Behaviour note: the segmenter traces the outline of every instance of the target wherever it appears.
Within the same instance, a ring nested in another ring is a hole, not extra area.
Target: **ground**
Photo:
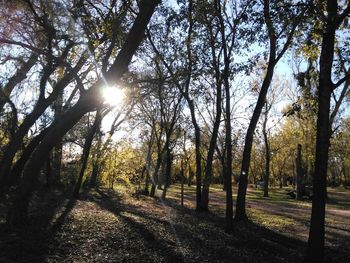
[[[93,190],[76,200],[68,198],[60,192],[43,192],[34,199],[36,206],[31,212],[31,218],[24,227],[10,230],[4,223],[4,219],[0,221],[0,262],[178,262],[301,262],[306,244],[311,203],[307,201],[296,201],[289,198],[285,189],[273,189],[269,198],[263,198],[261,190],[249,187],[247,204],[250,222],[234,224],[234,232],[230,235],[224,232],[224,206],[225,194],[218,185],[211,188],[209,212],[198,213],[194,211],[195,188],[186,186],[184,207],[180,207],[180,185],[173,185],[168,193],[168,197],[165,201],[140,195],[133,195],[105,189]],[[329,201],[327,207],[326,230],[326,262],[346,262],[350,256],[350,191],[329,188]]]

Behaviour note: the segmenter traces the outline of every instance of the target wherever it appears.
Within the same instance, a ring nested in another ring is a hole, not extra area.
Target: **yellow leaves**
[[[250,209],[250,215],[253,219],[255,221],[259,224],[263,226],[268,227],[274,229],[282,229],[289,226],[293,226],[296,225],[296,221],[293,219],[287,216],[273,215],[267,214],[264,212],[257,209]]]
[[[318,59],[320,53],[320,49],[318,45],[314,44],[310,44],[302,43],[296,52],[296,55],[299,56],[304,56],[309,58],[314,61]]]
[[[59,66],[57,70],[57,77],[59,80],[63,78],[64,74],[64,67],[60,66]]]

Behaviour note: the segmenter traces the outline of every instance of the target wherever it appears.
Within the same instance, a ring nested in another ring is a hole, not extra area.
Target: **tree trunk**
[[[212,165],[217,141],[218,133],[220,125],[222,109],[222,104],[221,106],[222,98],[222,84],[220,64],[218,61],[216,49],[216,43],[215,34],[212,27],[211,23],[207,23],[208,27],[209,46],[211,50],[211,63],[214,70],[215,75],[216,95],[216,114],[208,150],[204,175],[203,182],[200,210],[206,211],[208,210],[209,196],[209,189],[210,181],[212,177],[213,169]],[[220,20],[220,8],[217,2],[214,2],[218,17]],[[222,40],[226,37],[222,36]]]
[[[280,169],[278,173],[279,175],[279,188],[282,189],[283,187],[284,185],[285,187],[285,180],[283,174],[281,170]]]
[[[157,159],[156,164],[153,175],[152,176],[152,185],[150,193],[150,196],[153,197],[155,196],[156,187],[158,183],[158,175],[162,160],[162,157],[160,153],[158,153],[158,155]]]
[[[226,150],[224,150],[223,155],[220,161],[221,161],[222,171],[222,179],[223,187],[223,191],[226,191],[227,189],[227,181],[226,174],[227,176],[226,160],[224,156],[226,154]]]
[[[183,164],[181,162],[181,171],[180,175],[181,179],[180,178],[181,182],[181,205],[183,208],[184,204],[184,183],[185,179],[184,172]]]
[[[97,148],[94,157],[93,164],[93,168],[90,179],[89,184],[89,188],[97,188],[98,184],[98,176],[102,166],[103,168],[104,163],[101,159],[103,154],[104,150],[106,150],[101,147],[102,143],[101,133],[100,135],[100,133],[97,133]]]
[[[17,70],[16,74],[12,76],[4,87],[1,87],[0,96],[0,113],[1,113],[7,101],[16,85],[26,78],[27,74],[30,70],[36,63],[38,59],[38,55],[34,52],[28,59],[26,62],[24,62],[22,66]]]
[[[149,142],[148,141],[148,146],[146,160],[146,166],[145,164],[146,169],[146,173],[145,186],[144,193],[145,195],[149,195],[149,187],[150,177],[150,173],[152,154],[152,148],[154,140],[154,138],[153,129],[151,135]]]
[[[59,185],[60,181],[61,181],[60,176],[61,172],[62,156],[62,141],[59,141],[54,147],[52,151],[52,159],[51,157],[52,163],[52,172],[51,176],[53,184]],[[55,102],[55,121],[59,120],[63,112],[63,91],[61,91],[58,96]]]
[[[55,100],[66,86],[70,83],[74,76],[80,69],[83,63],[78,63],[69,74],[68,74],[59,81],[52,92],[47,98],[43,97],[39,97],[39,99],[32,112],[26,116],[22,123],[16,132],[13,136],[8,144],[5,149],[3,157],[0,163],[0,185],[7,184],[9,179],[9,174],[15,156],[22,144],[25,137],[30,129],[38,119],[45,111]]]
[[[235,220],[239,221],[242,220],[247,220],[246,209],[245,210],[246,198],[246,194],[248,182],[248,176],[251,157],[251,153],[254,134],[255,129],[264,105],[266,97],[267,92],[271,82],[273,75],[274,63],[270,62],[268,68],[267,73],[261,88],[259,95],[258,100],[248,127],[245,139],[245,143],[243,153],[243,157],[241,167],[241,171],[239,179],[239,183],[237,199]]]
[[[303,196],[303,173],[304,171],[302,165],[302,145],[300,144],[298,144],[297,149],[296,168],[296,199],[298,200],[302,200]]]
[[[54,124],[39,146],[35,149],[23,170],[23,177],[20,184],[12,206],[8,211],[7,222],[12,225],[21,224],[26,218],[29,201],[33,188],[37,182],[39,172],[43,164],[43,160],[42,156],[47,156],[53,147],[66,133],[70,129],[71,129],[90,108],[91,104],[86,102],[86,97],[84,96],[62,117],[60,121]]]
[[[210,181],[212,177],[213,170],[213,166],[212,165],[216,146],[219,128],[220,126],[222,108],[221,107],[222,96],[221,83],[218,83],[217,85],[216,112],[216,116],[213,129],[206,161],[205,172],[203,180],[203,184],[201,197],[201,201],[200,210],[205,211],[209,210],[208,209],[209,197],[209,191]]]
[[[233,210],[232,187],[232,141],[231,112],[231,105],[230,101],[231,97],[230,92],[229,76],[230,72],[230,58],[228,52],[228,47],[226,41],[226,35],[224,22],[222,14],[221,5],[221,1],[214,1],[217,8],[219,21],[220,21],[221,43],[223,49],[224,59],[224,68],[222,76],[224,86],[225,90],[225,112],[226,116],[225,125],[225,150],[222,155],[223,161],[223,166],[224,188],[226,188],[226,208],[225,212],[226,222],[226,231],[231,234],[233,230]],[[234,39],[237,32],[233,31],[233,39]],[[224,157],[226,152],[226,158]],[[234,40],[232,42],[234,45]],[[219,97],[219,91],[218,94]]]
[[[96,188],[97,186],[97,180],[99,172],[99,162],[97,161],[98,162],[94,162],[92,171],[89,184],[89,188]]]
[[[172,159],[173,159],[170,147],[169,146],[169,142],[166,146],[166,165],[164,181],[164,186],[162,194],[162,199],[165,199],[166,197],[166,193],[169,186],[170,185],[171,177]]]
[[[145,184],[144,193],[145,195],[149,195],[149,189],[150,175],[149,171],[146,166],[146,173]]]
[[[328,163],[328,156],[330,141],[330,100],[333,89],[332,76],[332,68],[334,56],[335,36],[337,26],[336,25],[338,16],[337,13],[338,5],[336,0],[329,0],[327,3],[327,20],[323,32],[320,59],[320,68],[318,94],[317,132],[316,137],[316,149],[314,169],[313,180],[313,191],[312,208],[310,228],[306,258],[306,262],[322,262],[324,254],[325,222],[326,188],[326,183]]]
[[[225,78],[226,102],[226,136],[225,144],[226,154],[226,164],[223,168],[225,173],[226,184],[225,182],[226,190],[226,231],[231,234],[233,230],[233,209],[232,186],[232,139],[231,135],[232,131],[231,124],[231,117],[230,94],[230,89],[228,81],[228,74]]]
[[[200,150],[201,142],[201,138],[200,129],[196,117],[195,110],[195,106],[194,101],[190,99],[189,92],[189,88],[191,80],[192,69],[193,61],[191,51],[191,41],[186,41],[187,45],[188,68],[187,73],[188,71],[188,76],[186,81],[185,90],[183,94],[188,104],[190,110],[191,120],[194,127],[195,133],[195,148],[196,170],[196,211],[200,210],[201,198],[202,177],[201,154]],[[191,38],[193,27],[194,21],[192,15],[193,1],[189,0],[188,11],[189,28],[188,33],[188,40],[193,39]]]
[[[267,123],[267,116],[268,112],[265,112],[265,117],[263,125],[263,130],[262,128],[264,140],[265,146],[265,165],[264,184],[264,197],[269,197],[269,187],[270,169],[270,157],[271,157],[269,141],[268,140],[268,136],[266,127]]]
[[[100,109],[98,109],[96,113],[95,119],[93,124],[89,130],[88,131],[84,145],[83,150],[82,156],[81,157],[80,172],[78,178],[78,179],[74,188],[73,195],[75,198],[79,198],[79,193],[84,175],[87,165],[94,136],[100,127],[102,120]]]
[[[236,212],[235,219],[236,221],[247,220],[246,209],[246,195],[248,183],[248,179],[251,156],[252,147],[254,134],[256,126],[262,111],[264,105],[266,100],[266,96],[273,76],[275,66],[277,62],[276,57],[276,38],[274,30],[270,16],[270,12],[269,7],[270,1],[264,0],[264,14],[265,22],[267,26],[268,30],[270,47],[269,50],[269,60],[266,75],[262,84],[254,111],[248,127],[245,139],[245,143],[243,153],[243,157],[241,166],[241,170],[239,178],[239,183],[236,206]],[[282,55],[280,53],[279,57]]]
[[[46,161],[45,173],[46,177],[46,187],[49,188],[52,186],[52,173],[51,158],[50,154],[49,154]]]
[[[194,127],[195,131],[195,149],[196,169],[196,211],[200,211],[201,202],[202,174],[201,153],[200,151],[201,141],[200,129],[196,119],[194,102],[187,96],[185,96],[186,101],[187,100],[189,107],[190,110],[192,123]]]
[[[1,185],[0,186],[0,195],[4,195],[7,192],[8,188],[14,185],[18,185],[20,183],[21,175],[21,174],[26,163],[30,157],[30,156],[35,149],[46,135],[52,125],[51,126],[43,130],[41,133],[31,140],[27,147],[23,151],[21,156],[13,166],[13,167],[9,175],[9,180],[5,183]]]
[[[194,171],[193,173],[190,163],[188,166],[188,186],[191,187],[192,185],[192,180],[194,175]]]

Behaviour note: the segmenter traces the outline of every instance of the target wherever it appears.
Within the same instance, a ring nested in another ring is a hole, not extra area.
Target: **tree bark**
[[[302,200],[303,196],[303,176],[302,157],[302,148],[301,144],[298,144],[297,149],[296,168],[296,199],[298,200]]]
[[[58,185],[60,183],[61,179],[60,178],[61,174],[62,154],[62,150],[63,144],[62,146],[62,141],[61,139],[54,147],[52,151],[52,159],[51,157],[52,163],[52,172],[51,176],[53,183],[54,184]],[[55,110],[54,108],[55,114],[55,120],[59,120],[59,119],[63,112],[63,91],[61,91],[58,96],[55,102]]]
[[[269,51],[269,55],[270,55],[266,74],[260,90],[257,102],[246,133],[241,170],[239,178],[239,184],[236,205],[235,221],[247,220],[246,209],[246,194],[248,183],[248,178],[251,155],[254,133],[255,129],[265,103],[266,97],[273,76],[275,64],[277,63],[276,58],[276,38],[274,30],[270,16],[270,1],[264,0],[264,14],[265,22],[267,26],[268,30],[270,46]]]
[[[80,69],[83,65],[82,58],[78,64],[72,69],[72,71],[62,78],[57,84],[55,88],[51,94],[46,98],[43,95],[39,97],[39,99],[32,112],[26,116],[24,120],[16,132],[13,136],[8,144],[5,149],[3,157],[0,163],[0,185],[6,185],[9,179],[9,173],[11,169],[12,163],[17,152],[20,148],[26,135],[31,127],[44,112],[55,100],[66,86],[70,83],[74,76]],[[50,71],[50,67],[46,70]],[[44,82],[43,78],[41,82]]]
[[[327,0],[327,17],[326,24],[323,31],[322,38],[322,42],[320,58],[320,68],[318,94],[317,132],[316,137],[316,148],[313,181],[313,194],[311,218],[309,235],[307,251],[305,261],[308,262],[322,262],[324,254],[325,228],[325,215],[326,195],[327,191],[326,187],[326,183],[328,163],[328,156],[330,141],[330,101],[332,92],[334,86],[332,82],[332,69],[334,56],[335,38],[336,30],[340,23],[338,20],[338,4],[336,0]],[[347,15],[349,11],[347,7]]]
[[[85,171],[87,166],[88,160],[89,157],[93,139],[96,132],[100,127],[102,120],[100,109],[98,109],[96,113],[95,119],[93,124],[91,128],[88,131],[84,145],[83,150],[82,156],[81,157],[80,172],[73,193],[74,198],[78,198],[79,197],[79,193],[82,183]]]
[[[216,104],[216,116],[212,133],[209,147],[207,157],[205,169],[205,174],[203,180],[203,184],[201,196],[201,201],[200,210],[205,211],[209,210],[208,209],[209,197],[209,191],[210,181],[212,177],[213,170],[213,166],[212,166],[218,134],[219,129],[220,125],[222,108],[221,105],[222,97],[221,93],[222,93],[221,83],[218,83],[216,89],[217,93]]]
[[[267,121],[267,116],[268,112],[265,112],[265,117],[263,125],[263,130],[262,128],[264,140],[265,146],[265,165],[264,184],[264,197],[269,197],[269,187],[270,169],[270,157],[271,157],[269,141],[268,140],[267,127],[266,129]]]
[[[150,137],[150,140],[148,141],[147,152],[145,168],[146,168],[146,173],[145,186],[144,193],[145,195],[149,195],[149,189],[150,177],[150,173],[152,157],[152,149],[154,141],[154,133],[153,129],[152,129]]]
[[[181,183],[181,205],[183,208],[184,204],[184,183],[185,179],[184,172],[183,164],[181,162],[181,170],[180,175],[181,179],[180,177]]]
[[[194,102],[187,96],[185,96],[186,101],[187,100],[190,110],[191,118],[195,131],[195,150],[196,170],[196,175],[195,173],[196,179],[196,211],[199,211],[201,206],[201,202],[202,182],[202,167],[201,160],[202,158],[200,150],[201,142],[201,138],[200,129],[198,123],[196,119]]]
[[[97,180],[100,168],[99,170],[99,162],[94,162],[93,165],[93,167],[89,183],[89,188],[96,188],[97,186]]]
[[[23,151],[20,158],[17,160],[9,174],[8,181],[1,185],[0,184],[0,189],[1,195],[5,194],[9,188],[10,187],[14,185],[18,185],[20,183],[21,175],[21,174],[26,163],[30,157],[30,156],[35,149],[46,135],[48,131],[51,126],[42,131],[35,137],[34,137]]]
[[[150,194],[151,197],[154,197],[155,195],[156,188],[158,183],[158,175],[162,160],[162,153],[159,153],[158,151],[158,155],[157,159],[156,164],[153,175],[152,176],[152,184]]]
[[[226,208],[225,212],[226,222],[226,231],[231,234],[233,230],[233,210],[232,187],[232,141],[231,112],[231,105],[230,101],[231,97],[230,90],[229,78],[230,70],[230,58],[228,52],[228,47],[226,41],[226,35],[224,22],[222,12],[221,1],[214,1],[218,12],[219,23],[220,21],[221,44],[223,49],[224,61],[224,68],[222,76],[224,86],[225,94],[225,113],[226,117],[225,124],[225,150],[223,154],[224,157],[226,152],[226,158],[222,157],[224,158],[223,172],[225,173],[224,179],[225,177],[226,195]],[[234,24],[232,46],[235,42],[235,35],[236,33]]]
[[[0,113],[1,113],[7,101],[16,85],[26,78],[27,74],[30,70],[36,63],[38,58],[38,54],[32,53],[34,54],[31,54],[27,61],[19,68],[15,75],[11,77],[5,86],[5,87],[1,88],[0,97]]]
[[[162,199],[165,199],[166,197],[167,190],[170,184],[171,178],[172,158],[173,159],[170,147],[169,145],[166,145],[166,164],[164,180],[164,186],[162,194]],[[170,140],[170,139],[171,138],[167,139]]]
[[[46,187],[49,188],[52,186],[51,173],[52,173],[51,158],[50,154],[49,154],[46,161],[45,173],[46,179]]]
[[[194,174],[192,170],[192,168],[190,164],[188,164],[188,180],[187,184],[190,188],[192,185],[192,181]]]

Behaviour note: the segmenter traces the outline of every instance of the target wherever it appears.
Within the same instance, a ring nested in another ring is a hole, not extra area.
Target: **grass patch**
[[[287,227],[295,226],[297,223],[294,219],[278,215],[272,215],[262,211],[258,209],[254,209],[250,208],[248,211],[248,215],[252,220],[254,222],[262,226],[269,228],[278,230],[282,230]]]

